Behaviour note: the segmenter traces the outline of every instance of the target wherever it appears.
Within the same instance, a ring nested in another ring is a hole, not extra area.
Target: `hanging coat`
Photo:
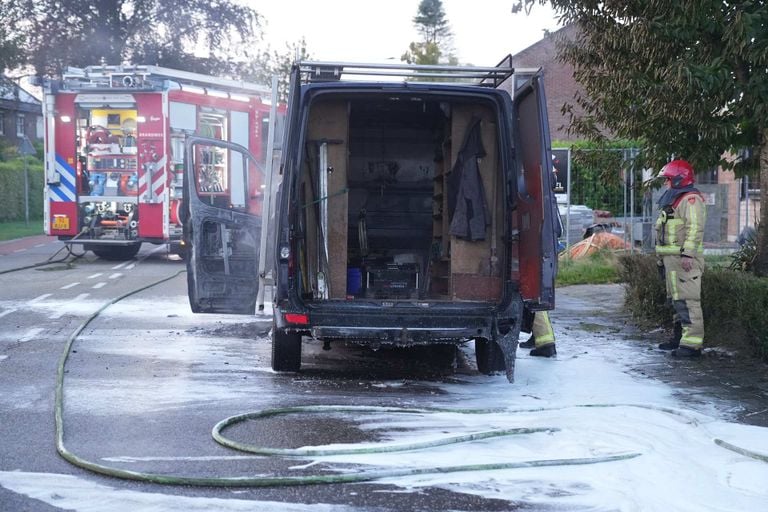
[[[458,154],[449,179],[449,202],[448,207],[451,221],[449,233],[459,238],[473,241],[485,239],[487,226],[490,225],[490,216],[477,159],[486,156],[481,137],[481,119],[473,118],[470,122],[464,142]]]

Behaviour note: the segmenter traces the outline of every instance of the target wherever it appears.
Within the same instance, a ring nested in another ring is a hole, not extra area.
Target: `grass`
[[[614,255],[609,251],[599,251],[585,258],[579,259],[572,259],[564,258],[559,260],[556,282],[556,286],[564,286],[580,284],[598,284],[615,283],[620,281],[618,274],[616,259]]]
[[[43,219],[30,219],[28,226],[24,221],[18,221],[0,222],[0,241],[2,241],[43,234]]]

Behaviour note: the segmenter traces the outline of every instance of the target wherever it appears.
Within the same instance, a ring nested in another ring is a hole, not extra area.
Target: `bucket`
[[[347,270],[347,295],[356,295],[360,293],[362,286],[362,273],[360,268],[356,267],[349,267]]]

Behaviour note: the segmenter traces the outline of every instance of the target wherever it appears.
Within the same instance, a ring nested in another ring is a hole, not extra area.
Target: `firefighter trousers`
[[[537,311],[534,316],[532,327],[532,331],[535,341],[535,347],[539,347],[555,343],[555,338],[552,326],[548,316],[548,311]]]
[[[674,309],[674,320],[680,322],[682,326],[682,335],[680,345],[699,351],[703,346],[704,334],[704,321],[701,306],[701,284],[704,267],[703,257],[699,256],[691,259],[692,267],[690,271],[685,271],[682,267],[682,257],[678,255],[668,255],[663,257],[667,298],[671,303]]]

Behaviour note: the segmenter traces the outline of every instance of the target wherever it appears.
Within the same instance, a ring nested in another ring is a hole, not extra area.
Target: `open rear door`
[[[554,284],[557,267],[557,206],[553,188],[551,148],[545,96],[539,75],[533,77],[514,92],[515,115],[514,122],[517,172],[516,181],[517,186],[516,207],[511,214],[517,217],[513,220],[519,232],[518,255],[522,298],[533,310],[554,308]]]
[[[242,146],[224,141],[199,137],[188,137],[185,146],[184,203],[183,210],[188,218],[184,219],[185,241],[188,246],[187,271],[188,295],[192,311],[198,313],[254,314],[259,283],[258,274],[259,247],[261,234],[264,174],[256,159]]]

